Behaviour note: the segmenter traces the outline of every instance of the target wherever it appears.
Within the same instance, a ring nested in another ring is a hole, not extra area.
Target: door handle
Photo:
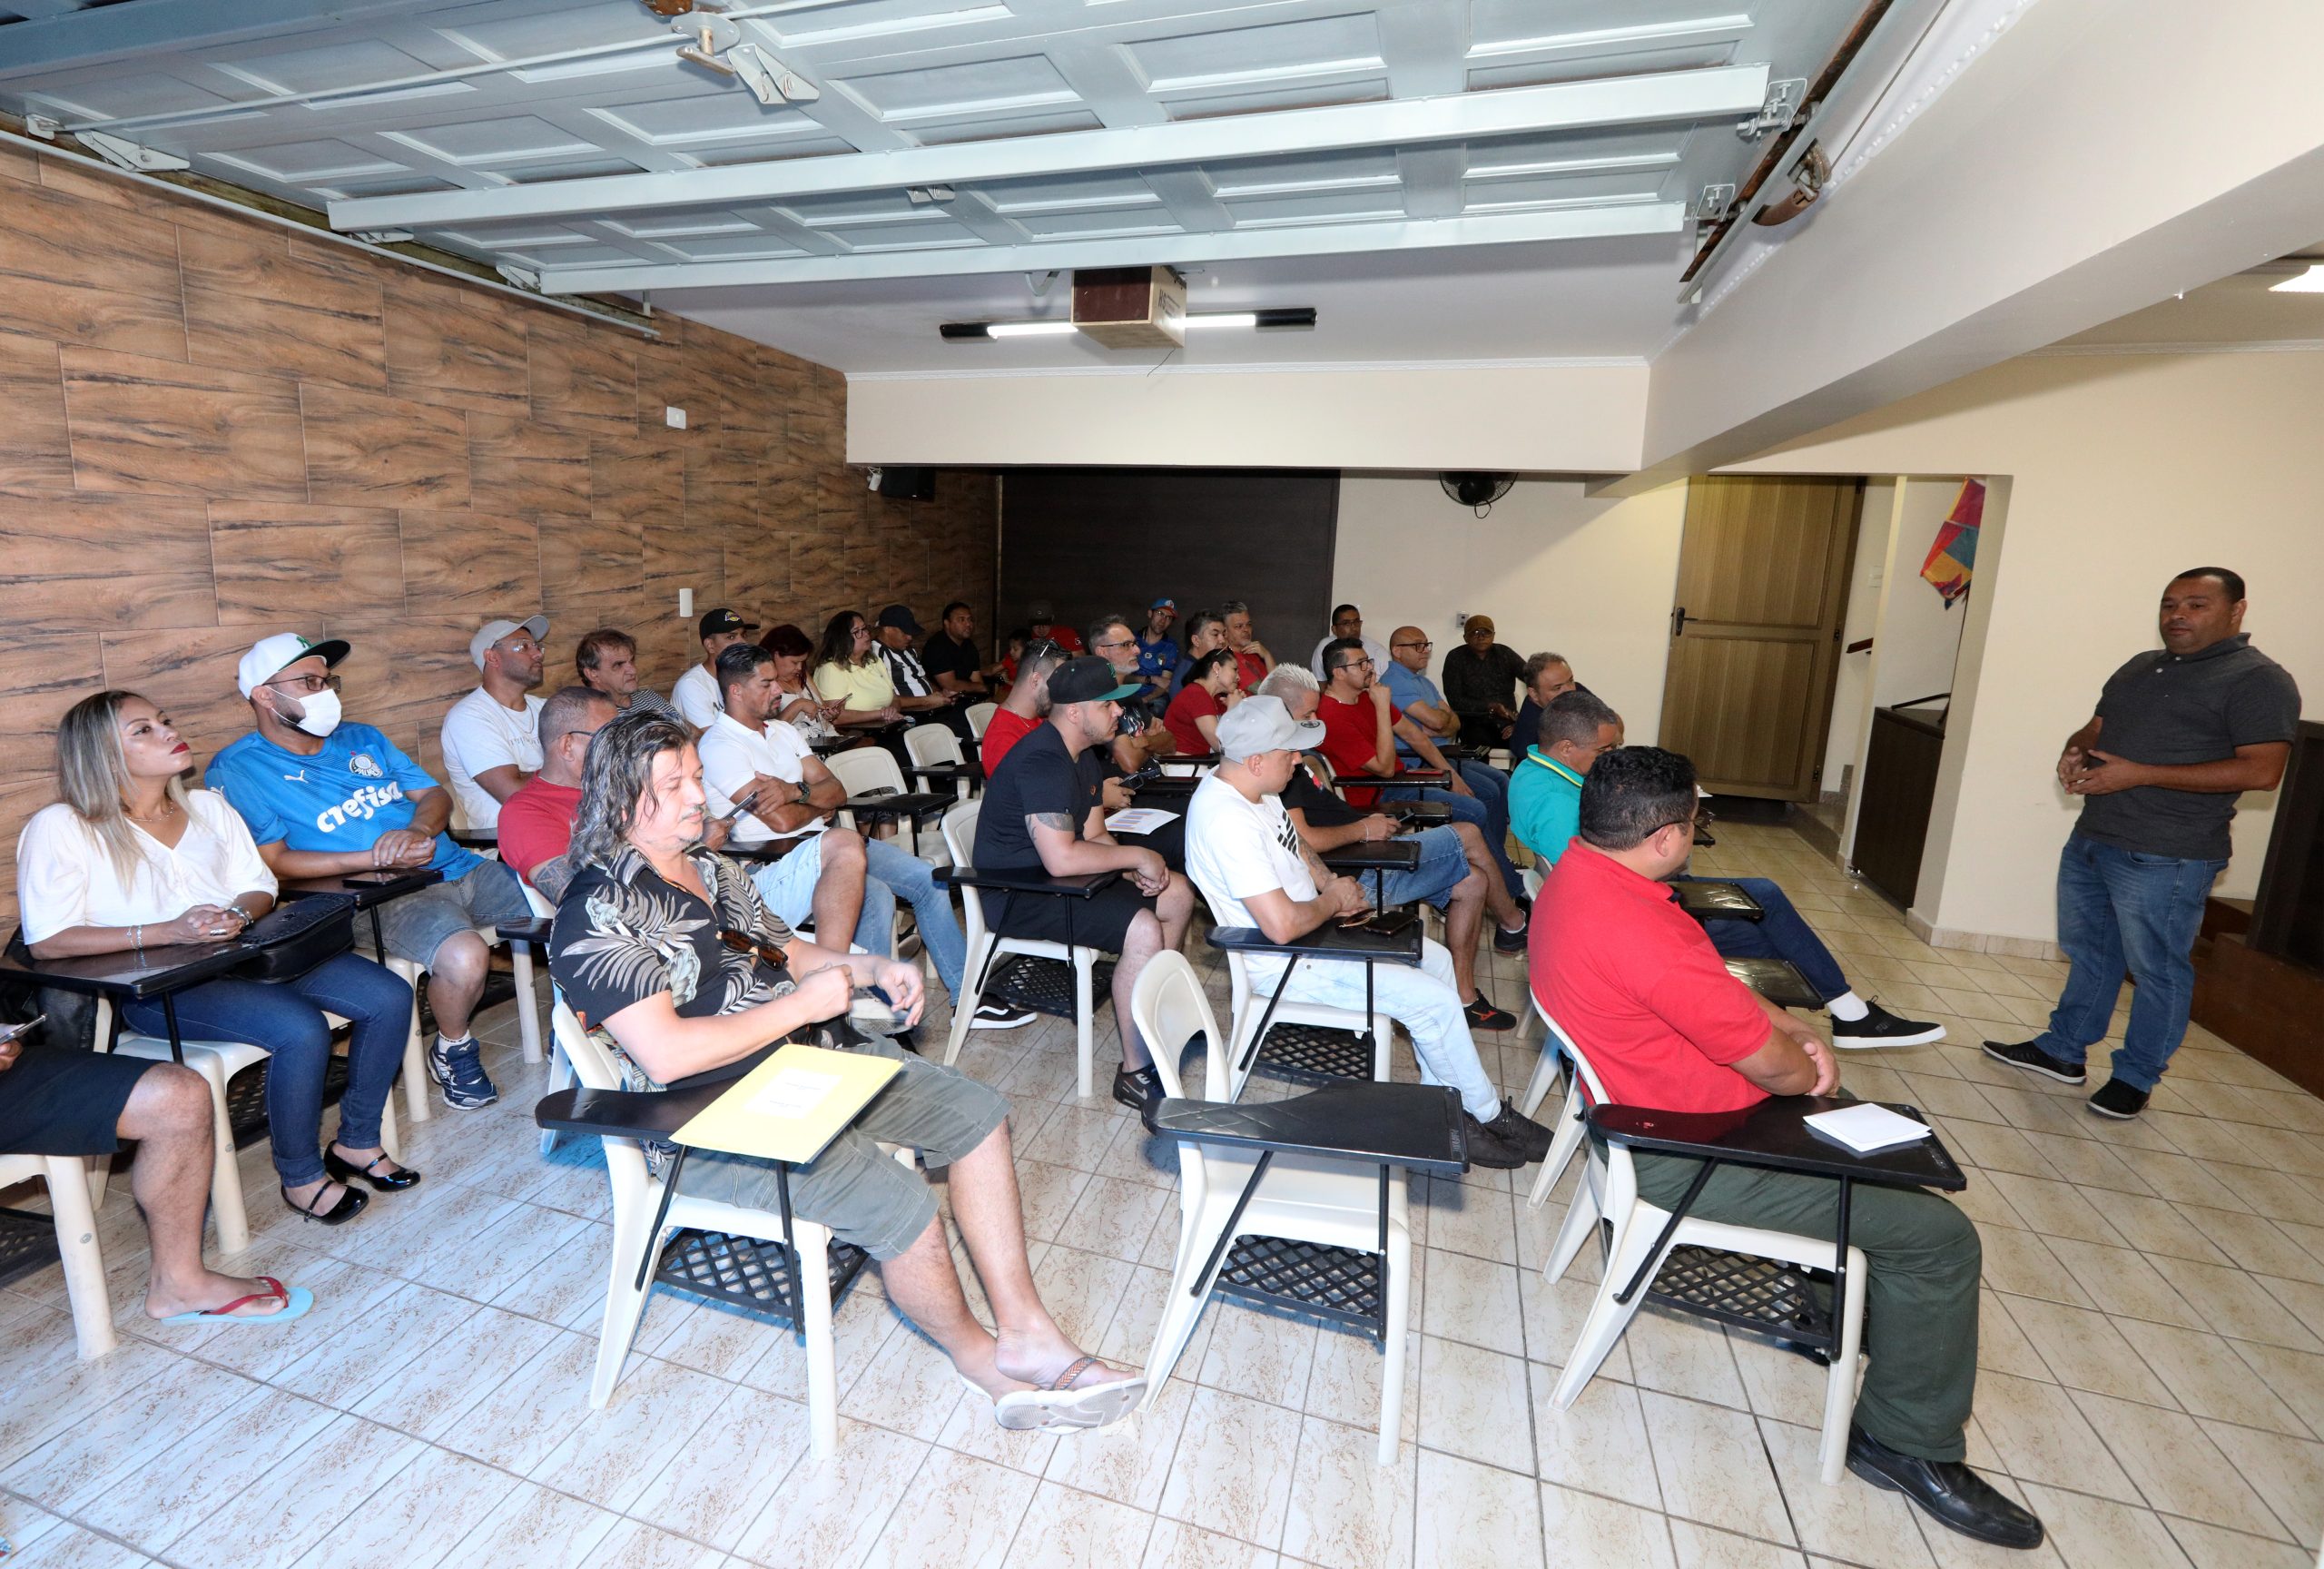
[[[1688,617],[1688,613],[1683,606],[1674,607],[1671,617],[1671,636],[1676,638],[1681,636]]]

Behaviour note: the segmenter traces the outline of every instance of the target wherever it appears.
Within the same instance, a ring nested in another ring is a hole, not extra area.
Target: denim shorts
[[[388,953],[428,968],[443,941],[458,933],[531,918],[531,909],[514,871],[500,862],[487,859],[458,880],[448,880],[377,906]]]
[[[900,1061],[903,1070],[814,1161],[792,1171],[789,1185],[794,1216],[829,1227],[836,1239],[853,1244],[882,1261],[900,1256],[924,1232],[938,1212],[935,1196],[924,1176],[880,1150],[881,1142],[911,1148],[929,1167],[946,1166],[974,1150],[1009,1115],[1007,1097],[974,1078],[908,1053],[882,1038],[853,1049]],[[697,1149],[689,1152],[680,1178],[679,1190],[692,1197],[776,1213],[779,1206],[773,1163],[748,1156]]]

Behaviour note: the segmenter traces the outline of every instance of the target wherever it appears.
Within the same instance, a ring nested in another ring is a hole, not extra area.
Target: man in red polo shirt
[[[1700,925],[1679,908],[1665,880],[1682,870],[1689,855],[1697,811],[1696,772],[1687,757],[1653,747],[1626,747],[1601,754],[1582,784],[1579,833],[1545,882],[1533,914],[1528,966],[1538,1000],[1588,1059],[1616,1102],[1671,1110],[1712,1112],[1745,1109],[1772,1095],[1832,1094],[1838,1086],[1837,1059],[1816,1033],[1729,976]],[[1925,1190],[1859,1184],[1854,1191],[1850,1238],[1867,1257],[1865,1347],[1871,1359],[1858,1397],[1847,1450],[1849,1470],[1877,1487],[1897,1491],[1948,1528],[1996,1545],[2031,1549],[2043,1540],[2042,1523],[1962,1464],[1975,1379],[1981,1250],[1974,1224],[1947,1200]],[[1720,1165],[1689,1209],[1698,1218],[1828,1238],[1836,1235],[1837,1193],[1833,1179]],[[1701,1166],[1688,1158],[1641,1154],[1634,1158],[1640,1191],[1650,1204],[1676,1209]]]

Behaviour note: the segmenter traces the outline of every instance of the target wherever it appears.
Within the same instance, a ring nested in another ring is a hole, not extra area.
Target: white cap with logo
[[[519,630],[526,632],[537,642],[547,636],[550,624],[547,616],[537,615],[522,622],[501,619],[490,620],[472,636],[469,647],[472,660],[480,671],[484,666],[484,656],[496,643]]]
[[[350,646],[342,639],[311,641],[294,632],[271,635],[258,641],[238,662],[238,687],[244,699],[296,660],[314,655],[323,658],[328,667],[334,667],[350,653]]]
[[[1326,732],[1319,722],[1294,720],[1283,701],[1272,696],[1246,696],[1216,722],[1219,750],[1226,762],[1241,762],[1258,754],[1284,749],[1308,750],[1321,744]]]

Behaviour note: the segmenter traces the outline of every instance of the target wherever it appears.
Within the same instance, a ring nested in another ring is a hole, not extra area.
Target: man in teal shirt
[[[1519,840],[1547,864],[1555,864],[1578,831],[1582,782],[1600,754],[1623,745],[1623,725],[1620,715],[1586,689],[1577,687],[1557,696],[1542,712],[1539,733],[1512,773],[1508,796],[1512,827]],[[1852,992],[1837,962],[1777,883],[1758,877],[1728,880],[1749,894],[1765,912],[1758,921],[1721,919],[1706,923],[1706,931],[1722,957],[1775,957],[1790,962],[1817,991],[1831,1016],[1833,1045],[1845,1049],[1921,1044],[1944,1039],[1942,1024],[1901,1019]]]

